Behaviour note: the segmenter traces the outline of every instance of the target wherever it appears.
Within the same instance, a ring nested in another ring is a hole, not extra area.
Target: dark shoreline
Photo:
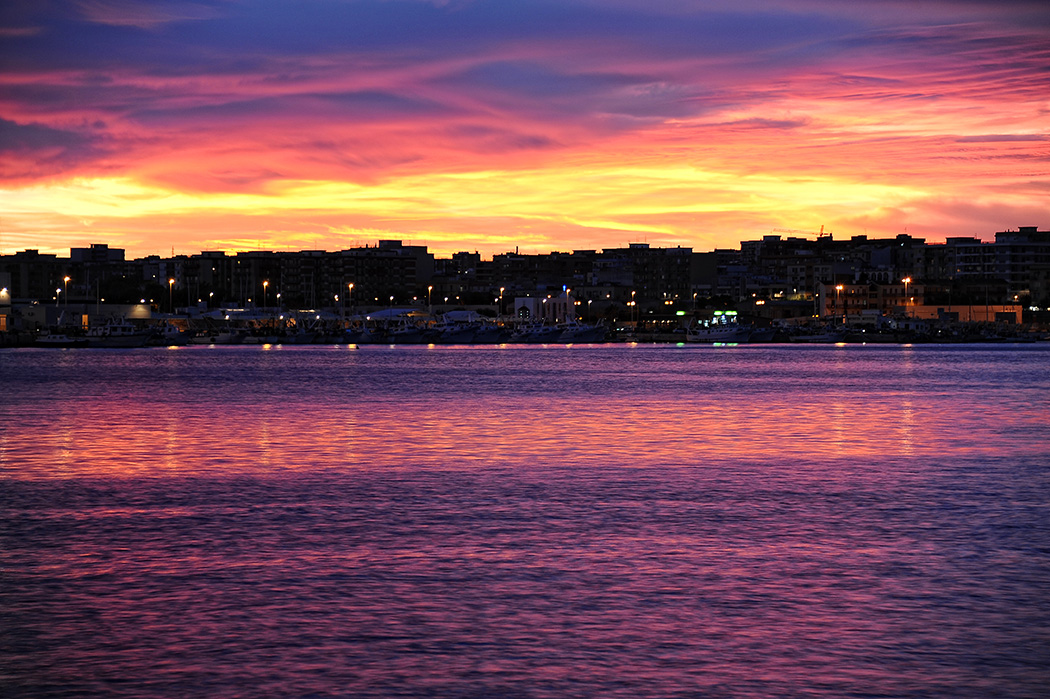
[[[575,343],[555,341],[530,343],[505,341],[484,343],[478,342],[457,343],[453,342],[395,342],[389,341],[358,343],[332,338],[306,343],[295,341],[272,340],[234,343],[152,343],[137,347],[99,347],[76,345],[48,345],[37,343],[36,337],[26,334],[0,334],[0,349],[73,349],[88,350],[131,349],[135,350],[193,346],[206,347],[244,347],[285,346],[292,347],[329,346],[470,346],[477,347],[511,345],[516,346],[548,346],[635,344],[655,345],[724,346],[786,346],[795,347],[818,345],[882,345],[891,346],[918,345],[1030,345],[1050,342],[1048,337],[1011,337],[963,336],[956,338],[896,337],[848,335],[841,340],[817,341],[793,341],[786,338],[763,342],[687,342],[682,335],[661,333],[614,337],[607,340]]]

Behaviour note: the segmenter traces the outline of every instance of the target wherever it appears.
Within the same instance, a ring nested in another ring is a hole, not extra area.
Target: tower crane
[[[818,238],[821,238],[825,236],[824,231],[824,225],[822,225],[819,232],[796,229],[778,228],[774,228],[773,232],[796,234],[814,235]]]

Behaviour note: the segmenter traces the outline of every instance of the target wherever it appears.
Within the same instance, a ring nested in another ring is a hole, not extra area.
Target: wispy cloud
[[[154,0],[149,2],[138,0],[75,0],[74,4],[84,19],[90,22],[107,25],[132,27],[147,29],[174,22],[211,19],[221,16],[219,9],[213,4],[191,2]]]
[[[1049,141],[1050,137],[1044,134],[989,134],[961,137],[955,140],[960,143],[984,143],[1007,142],[1028,142]]]
[[[663,0],[362,0],[135,2],[128,0],[84,0],[79,2],[21,3],[0,10],[6,69],[0,76],[0,136],[7,187],[0,202],[38,201],[37,226],[49,210],[81,210],[97,236],[153,228],[164,202],[183,201],[177,220],[189,230],[196,215],[209,226],[250,233],[265,211],[325,232],[383,230],[409,239],[419,232],[476,249],[525,235],[539,243],[567,238],[593,247],[601,236],[647,235],[682,244],[727,245],[780,223],[802,228],[834,223],[896,233],[904,220],[936,220],[946,233],[959,233],[964,220],[943,215],[943,203],[965,192],[978,211],[1002,205],[1002,218],[1028,211],[1048,173],[1046,67],[1050,62],[1050,26],[1041,3],[876,0],[854,5],[802,0],[740,0],[731,6]],[[138,224],[87,208],[65,181],[136,183],[158,206],[140,207]],[[1002,195],[1014,182],[1019,193],[1008,209]],[[51,186],[50,204],[26,191]],[[291,224],[266,228],[297,240]]]

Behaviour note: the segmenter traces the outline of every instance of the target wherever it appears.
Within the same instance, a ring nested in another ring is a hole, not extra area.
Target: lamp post
[[[499,316],[502,317],[503,311],[503,299],[505,288],[501,286],[499,290],[500,291],[499,300]]]
[[[68,283],[70,280],[70,276],[64,276],[63,281],[63,292],[65,295],[64,300],[64,304],[68,309]]]
[[[631,303],[632,309],[631,316],[633,321],[638,322],[635,320],[636,314],[636,303],[635,299],[636,295],[636,291],[632,290],[631,293]]]
[[[906,277],[901,280],[905,286],[905,296],[904,300],[906,308],[906,316],[910,315],[907,310],[908,302],[908,286],[912,281],[910,277]]]
[[[267,306],[267,293],[269,284],[268,280],[264,280],[262,284],[264,291],[264,301],[263,308],[265,309]]]
[[[348,283],[348,296],[347,294],[348,302],[348,311],[352,316],[352,291],[354,287],[354,283],[350,282],[352,283]]]
[[[57,307],[58,309],[61,298],[62,288],[58,287],[60,288],[56,288],[56,309]]]
[[[429,285],[427,288],[428,294],[428,314],[432,315],[432,304],[431,302],[433,286]]]
[[[172,315],[174,315],[173,296],[173,285],[175,282],[175,278],[169,278],[169,310]]]
[[[842,292],[844,288],[843,284],[839,284],[835,286],[837,300],[842,297]],[[846,319],[846,313],[845,302],[843,298],[843,308],[842,306],[843,314],[843,322],[845,325]]]

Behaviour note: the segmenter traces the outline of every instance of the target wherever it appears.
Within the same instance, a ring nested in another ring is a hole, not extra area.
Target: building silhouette
[[[774,234],[741,243],[739,248],[698,252],[686,247],[653,247],[645,243],[600,250],[553,251],[539,254],[501,253],[486,261],[476,252],[458,252],[447,259],[437,259],[427,248],[390,240],[334,252],[320,250],[239,252],[203,251],[194,255],[125,259],[125,251],[102,243],[71,249],[69,258],[27,250],[0,256],[0,315],[8,316],[18,304],[73,302],[82,304],[145,303],[162,312],[177,308],[256,307],[346,310],[396,305],[489,306],[499,313],[508,313],[515,298],[557,298],[569,289],[579,315],[624,314],[643,308],[655,312],[749,303],[751,312],[768,317],[861,315],[865,312],[891,313],[907,306],[1017,303],[1044,307],[1050,304],[1050,232],[1029,226],[995,233],[994,242],[954,236],[936,244],[906,234],[886,239],[781,236]]]

